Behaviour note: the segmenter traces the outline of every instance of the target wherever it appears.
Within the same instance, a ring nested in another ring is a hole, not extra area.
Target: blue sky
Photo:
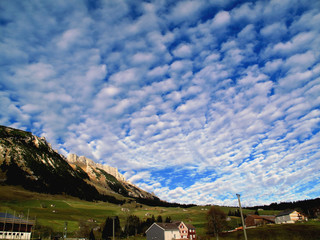
[[[50,143],[63,154],[75,153],[118,168],[129,181],[167,201],[183,203],[237,205],[236,193],[240,193],[245,206],[314,198],[320,196],[320,76],[320,2],[312,0],[246,1],[219,0],[175,1],[158,0],[154,1],[125,1],[119,0],[83,1],[79,0],[29,1],[1,0],[0,5],[0,124],[30,131],[39,136],[45,136]]]

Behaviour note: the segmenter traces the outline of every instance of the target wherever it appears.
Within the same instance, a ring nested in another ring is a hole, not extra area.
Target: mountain
[[[74,154],[68,154],[67,160],[72,167],[76,170],[85,172],[88,176],[91,184],[95,186],[98,191],[103,194],[108,194],[111,192],[116,193],[122,195],[126,197],[131,197],[147,199],[155,199],[155,196],[149,193],[126,181],[123,175],[118,172],[118,169],[110,166],[96,163],[92,160],[83,156],[78,156]]]
[[[67,156],[67,160],[71,165],[75,165],[87,170],[86,172],[89,173],[91,172],[92,174],[94,171],[94,169],[100,169],[114,176],[117,180],[121,181],[125,181],[125,179],[123,175],[118,172],[118,169],[110,166],[97,163],[96,163],[92,160],[84,156],[80,156],[80,157],[75,154],[70,154]]]
[[[125,197],[130,197],[146,201],[160,201],[157,197],[140,189],[132,184],[125,181],[125,178],[120,174],[116,168],[96,163],[89,159],[84,157],[79,157],[74,154],[69,155],[67,158],[54,150],[44,137],[38,137],[29,132],[3,126],[0,126],[0,183],[10,185],[20,185],[29,190],[39,192],[53,194],[65,194],[77,197],[86,200],[100,200],[123,204]]]

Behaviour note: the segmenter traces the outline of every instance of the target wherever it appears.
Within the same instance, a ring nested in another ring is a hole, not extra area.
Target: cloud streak
[[[68,2],[47,1],[43,3],[33,1],[21,4],[14,1],[2,1],[0,18],[1,69],[0,74],[1,124],[27,130],[46,137],[62,154],[75,153],[119,168],[129,180],[165,200],[186,203],[236,205],[235,193],[242,193],[244,204],[250,205],[318,197],[320,183],[318,162],[319,156],[320,102],[319,59],[320,33],[317,25],[320,7],[315,1],[270,1],[243,2],[225,1],[180,1],[173,3],[162,1],[132,3],[125,1],[103,1],[93,4],[86,1]]]

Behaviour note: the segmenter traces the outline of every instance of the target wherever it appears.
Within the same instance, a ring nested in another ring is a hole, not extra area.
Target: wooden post
[[[247,240],[246,228],[243,215],[241,205],[240,198],[240,194],[236,194],[238,198],[239,205],[241,217],[243,228],[245,240]]]

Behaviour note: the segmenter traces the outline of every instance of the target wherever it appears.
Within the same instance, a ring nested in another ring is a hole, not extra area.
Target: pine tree
[[[95,235],[94,237],[93,229],[91,229],[89,237],[89,240],[95,240]]]
[[[162,216],[160,214],[157,218],[157,222],[162,223],[163,221]]]
[[[171,223],[171,221],[172,221],[170,216],[167,216],[165,220],[165,223]]]

